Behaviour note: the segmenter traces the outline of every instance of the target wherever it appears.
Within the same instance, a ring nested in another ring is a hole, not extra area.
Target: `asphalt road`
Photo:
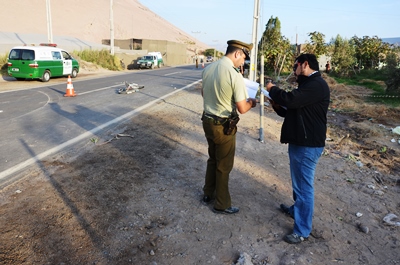
[[[37,161],[55,154],[80,143],[89,141],[105,130],[117,125],[140,113],[141,110],[158,102],[169,95],[192,85],[201,79],[201,68],[196,69],[192,64],[188,66],[172,67],[150,70],[146,70],[130,72],[99,78],[80,80],[79,77],[71,80],[77,97],[64,97],[67,86],[65,82],[66,78],[50,80],[47,84],[39,81],[18,81],[18,90],[13,90],[0,92],[0,122],[1,126],[0,135],[0,185],[10,180],[17,173],[21,172]],[[136,83],[145,87],[138,92],[129,94],[119,94],[117,89],[125,87],[124,81],[131,83]]]

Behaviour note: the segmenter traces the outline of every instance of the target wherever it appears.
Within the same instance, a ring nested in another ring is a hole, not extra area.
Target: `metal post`
[[[217,60],[216,59],[216,55],[217,55],[216,51],[216,47],[214,47],[214,56],[213,61]],[[218,45],[219,40],[214,40],[212,41],[217,43],[216,46]]]
[[[114,55],[114,28],[113,11],[113,0],[110,0],[110,44],[111,52],[110,50],[111,55]]]
[[[48,43],[53,43],[52,28],[51,10],[50,5],[50,0],[46,0],[46,5],[47,21],[47,25],[48,39]]]
[[[259,137],[259,141],[262,143],[264,143],[264,94],[261,88],[260,91],[260,122]],[[261,55],[260,58],[260,66],[261,70],[260,77],[260,87],[263,88],[264,88],[264,55]]]
[[[254,0],[254,8],[253,23],[252,42],[254,46],[255,47],[251,50],[250,61],[249,78],[252,82],[256,80],[257,64],[257,38],[258,24],[260,5],[260,0]]]

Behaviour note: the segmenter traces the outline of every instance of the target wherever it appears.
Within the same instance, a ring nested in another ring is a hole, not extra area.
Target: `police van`
[[[162,56],[160,52],[149,52],[148,54],[139,59],[137,63],[139,68],[139,69],[146,68],[153,69],[156,67],[161,68],[164,64]]]
[[[18,46],[11,49],[8,59],[8,75],[20,80],[29,79],[39,79],[43,82],[48,82],[51,77],[70,76],[73,78],[77,77],[79,70],[79,63],[66,51],[62,49],[50,46]]]

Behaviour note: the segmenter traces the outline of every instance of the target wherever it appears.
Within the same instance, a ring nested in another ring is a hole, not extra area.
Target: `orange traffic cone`
[[[66,94],[63,96],[68,97],[72,97],[76,96],[70,75],[68,77],[67,85]]]

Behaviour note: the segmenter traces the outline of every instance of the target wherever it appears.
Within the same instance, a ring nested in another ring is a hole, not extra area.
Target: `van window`
[[[32,50],[22,50],[22,52],[21,59],[24,60],[34,60],[35,56],[34,55],[34,51]]]
[[[62,52],[63,58],[66,60],[68,60],[73,59],[71,57],[67,52],[63,51]]]
[[[9,59],[12,60],[34,60],[35,56],[34,50],[20,49],[12,49],[9,55]]]
[[[11,51],[9,55],[9,59],[12,60],[20,60],[20,54],[21,50],[19,49],[15,49],[11,50]]]
[[[61,55],[59,51],[52,51],[52,55],[53,59],[57,60],[61,60]]]

